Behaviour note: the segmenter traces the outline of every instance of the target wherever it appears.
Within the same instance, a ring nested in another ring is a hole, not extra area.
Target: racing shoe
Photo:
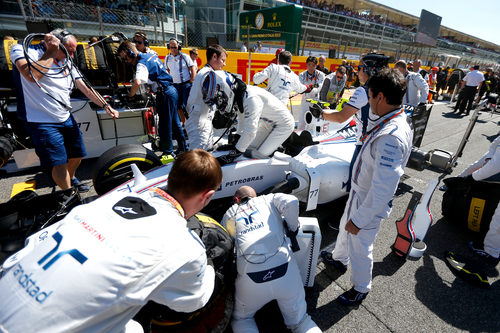
[[[483,259],[483,261],[490,265],[495,266],[499,263],[500,259],[500,258],[496,258],[489,254],[484,250],[484,246],[477,243],[477,242],[469,241],[468,246],[472,252],[479,256]]]
[[[368,294],[368,291],[367,293],[363,293],[356,291],[353,286],[352,288],[338,297],[337,300],[342,304],[348,306],[356,306],[360,304],[365,299]]]
[[[175,157],[173,153],[164,153],[160,158],[162,164],[167,164],[174,161],[175,159]]]
[[[90,189],[91,188],[87,185],[83,183],[78,179],[75,177],[71,179],[71,186],[72,186],[80,193],[84,193],[89,191]]]
[[[332,258],[332,253],[328,251],[321,251],[321,256],[325,265],[329,265],[334,267],[340,274],[344,274],[347,270],[347,266],[345,265],[341,262]]]
[[[462,256],[458,255],[451,251],[448,251],[445,256],[446,256],[446,262],[451,270],[458,276],[470,284],[484,288],[489,288],[490,284],[488,280],[484,263],[476,262],[472,261]]]

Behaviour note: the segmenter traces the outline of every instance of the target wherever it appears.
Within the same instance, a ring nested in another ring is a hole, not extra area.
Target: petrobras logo
[[[236,186],[237,185],[242,185],[244,184],[253,182],[263,180],[264,176],[265,175],[257,175],[259,176],[248,177],[235,180],[226,181],[224,187]]]

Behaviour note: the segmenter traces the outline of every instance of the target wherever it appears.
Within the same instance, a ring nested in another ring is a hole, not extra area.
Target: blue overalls
[[[187,150],[187,145],[177,111],[178,96],[177,91],[174,87],[172,81],[172,77],[167,72],[162,61],[158,57],[157,55],[144,53],[138,53],[138,63],[145,65],[149,73],[148,78],[152,81],[157,82],[159,85],[157,92],[157,110],[159,117],[159,127],[158,131],[160,138],[159,148],[166,154],[171,154],[173,150],[172,138],[177,141],[179,151],[183,151]]]

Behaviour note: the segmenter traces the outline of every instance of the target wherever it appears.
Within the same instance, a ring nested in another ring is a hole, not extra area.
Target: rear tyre
[[[152,151],[147,149],[140,145],[128,144],[124,144],[112,148],[103,153],[98,159],[96,163],[92,174],[94,188],[98,195],[106,193],[127,181],[133,178],[133,173],[130,166],[134,162],[143,173],[155,167],[162,165],[161,161]]]

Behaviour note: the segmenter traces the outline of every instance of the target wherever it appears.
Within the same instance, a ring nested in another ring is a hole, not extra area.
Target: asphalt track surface
[[[471,255],[465,243],[471,238],[453,223],[442,218],[441,205],[443,192],[435,190],[430,206],[434,221],[425,239],[427,249],[423,257],[417,260],[403,260],[393,254],[390,247],[394,242],[396,235],[395,221],[403,217],[413,191],[425,192],[429,179],[443,177],[442,171],[430,168],[420,171],[406,168],[390,217],[382,222],[374,247],[373,289],[358,309],[345,307],[336,302],[336,298],[351,287],[349,270],[341,276],[319,261],[314,287],[306,291],[309,314],[324,332],[452,332],[462,331],[483,332],[500,332],[500,287],[499,266],[489,271],[490,289],[483,289],[470,285],[454,275],[444,261],[446,251],[451,250],[467,256]],[[451,114],[452,109],[447,102],[437,102],[433,108],[421,148],[426,151],[438,148],[452,152],[456,151],[470,118]],[[450,176],[456,175],[485,152],[499,132],[500,114],[496,113],[482,112],[461,157]],[[48,179],[38,168],[11,173],[0,170],[0,202],[8,201],[13,184],[35,179],[37,194],[50,193],[51,189]],[[337,232],[327,224],[338,225],[345,201],[341,200],[321,207],[308,215],[317,216],[322,230],[322,248],[334,247]],[[276,303],[270,303],[256,315],[261,332],[286,332]],[[94,160],[85,160],[76,174],[82,181],[91,185],[91,171]],[[96,195],[92,189],[85,197]]]

